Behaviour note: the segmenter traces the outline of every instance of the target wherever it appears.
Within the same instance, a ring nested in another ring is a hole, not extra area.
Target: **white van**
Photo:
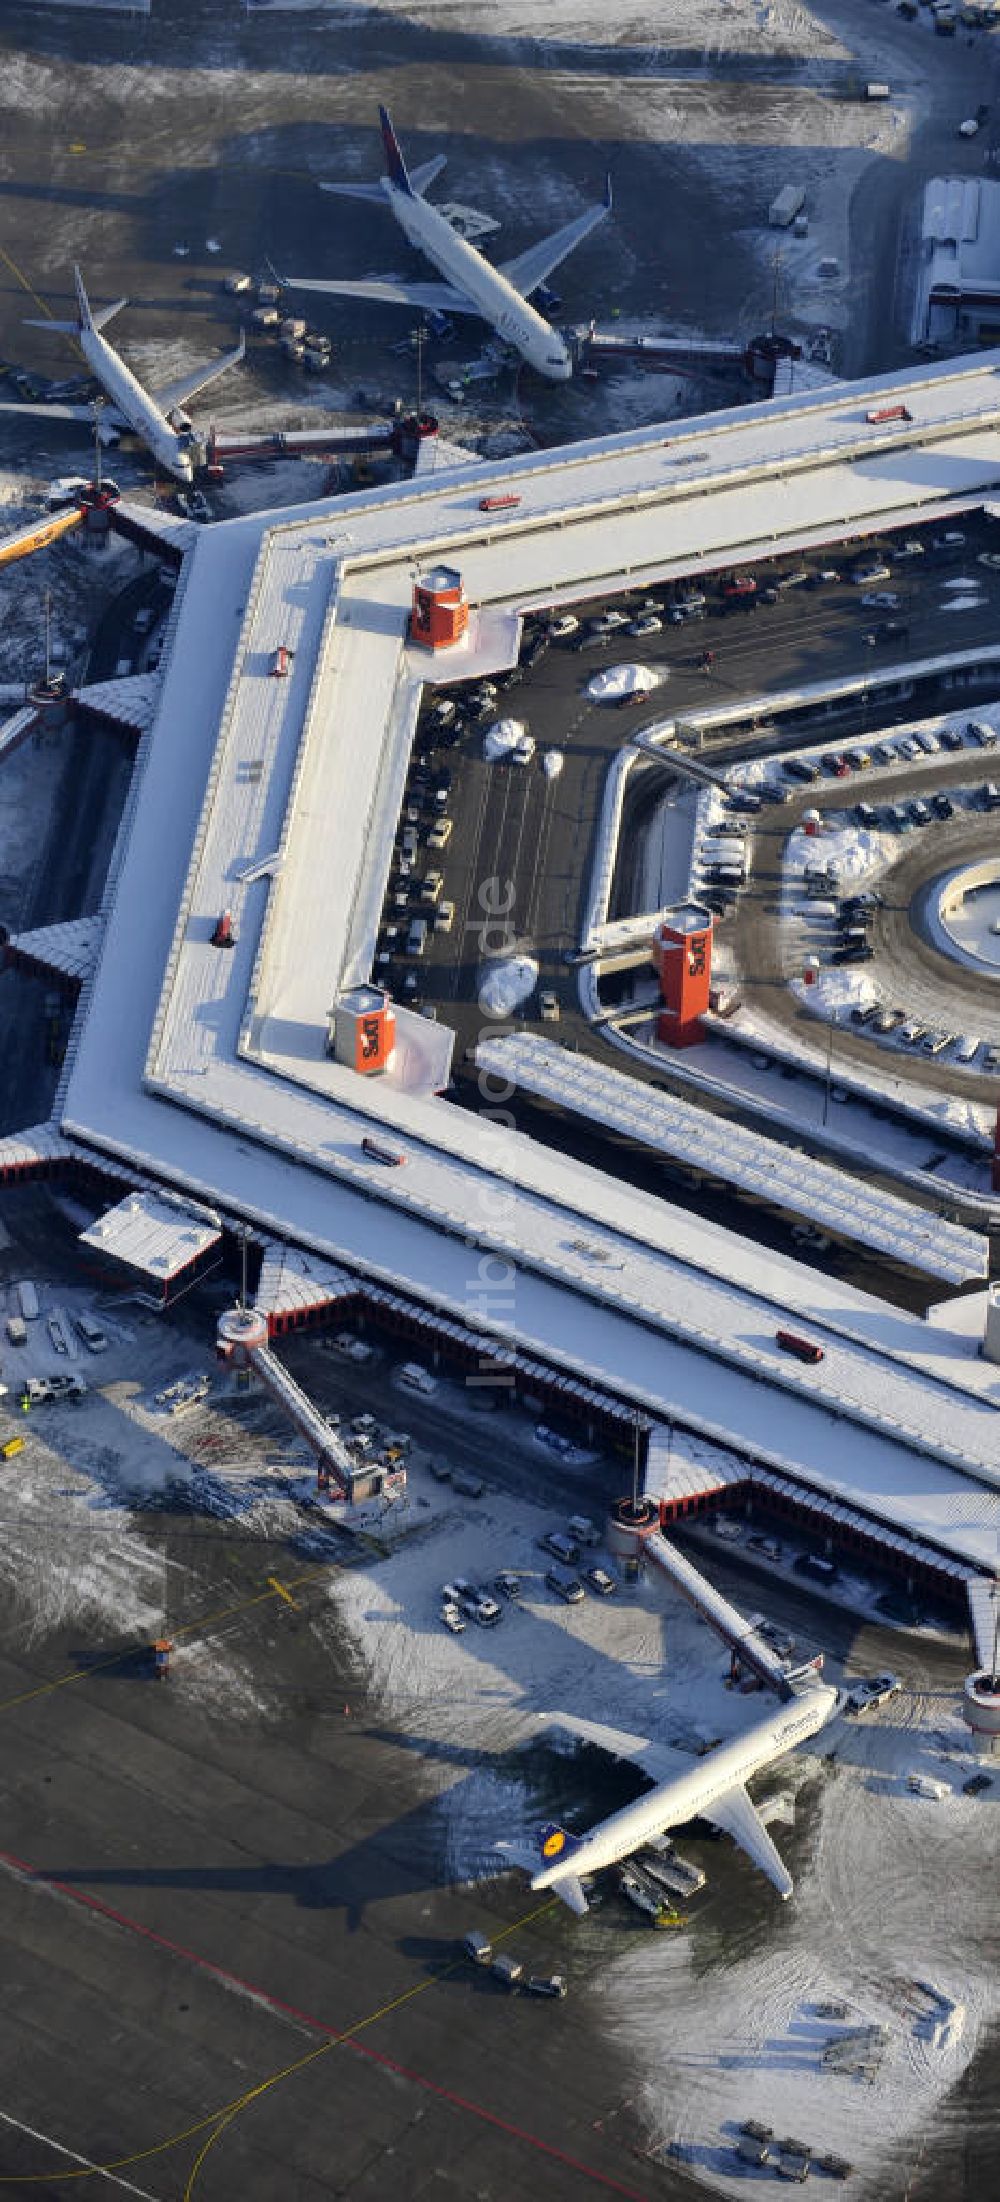
[[[426,1396],[431,1395],[436,1389],[436,1379],[420,1365],[415,1363],[405,1363],[398,1370],[398,1381],[411,1390]]]
[[[89,1350],[96,1353],[106,1350],[108,1342],[106,1335],[91,1315],[81,1311],[74,1316],[75,1327],[80,1337]]]

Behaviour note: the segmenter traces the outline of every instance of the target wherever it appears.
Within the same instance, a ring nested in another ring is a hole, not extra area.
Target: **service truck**
[[[784,187],[771,202],[768,211],[768,223],[770,227],[789,228],[805,205],[806,193],[804,188],[790,183]]]

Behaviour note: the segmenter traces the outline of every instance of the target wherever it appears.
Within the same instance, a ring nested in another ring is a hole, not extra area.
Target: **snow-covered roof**
[[[72,979],[81,980],[87,976],[94,966],[103,927],[100,916],[92,915],[11,935],[7,946],[22,956]]]
[[[337,1302],[352,1290],[352,1281],[345,1271],[289,1245],[268,1241],[265,1246],[254,1303],[256,1310],[272,1315],[315,1309],[324,1304]]]
[[[851,1455],[876,1482],[943,1460],[975,1477],[1000,1478],[992,1373],[941,1331],[702,1222],[527,1138],[384,1080],[363,1080],[325,1055],[326,1014],[339,986],[365,982],[419,701],[431,661],[406,640],[413,574],[440,562],[459,568],[474,612],[467,644],[433,661],[436,681],[512,661],[521,610],[752,553],[864,532],[902,513],[938,513],[975,500],[997,476],[1000,354],[867,382],[450,473],[273,515],[254,513],[193,533],[173,642],[143,749],[103,945],[63,1086],[62,1125],[80,1143],[431,1306],[549,1359],[657,1412],[675,1408],[789,1461],[828,1462],[852,1421]],[[826,1357],[809,1371],[774,1350],[774,1330],[789,1318],[819,1330]],[[373,1124],[406,1152],[406,1167],[380,1171],[360,1145]],[[223,907],[233,909],[235,948],[213,949],[210,934]],[[479,495],[499,486],[520,496],[518,508],[484,514]],[[910,419],[871,424],[868,412],[904,401]],[[273,673],[278,643],[294,652],[288,678]]]
[[[149,1191],[132,1192],[80,1234],[81,1242],[163,1283],[220,1242],[222,1229],[220,1219]]]
[[[656,1151],[835,1234],[954,1285],[987,1275],[988,1239],[832,1165],[633,1078],[617,1068],[528,1033],[512,1032],[480,1041],[475,1055],[479,1068],[497,1079],[617,1132],[645,1148]]]
[[[176,552],[186,552],[197,538],[198,524],[169,510],[165,507],[120,499],[114,510],[133,526],[158,540],[166,547]]]
[[[73,1153],[72,1143],[65,1138],[54,1123],[42,1123],[0,1138],[0,1179],[5,1180],[18,1173],[28,1172],[40,1166],[68,1161]]]
[[[154,673],[136,675],[125,675],[120,678],[88,685],[78,692],[79,703],[104,717],[141,732],[152,722],[159,688],[159,677]]]

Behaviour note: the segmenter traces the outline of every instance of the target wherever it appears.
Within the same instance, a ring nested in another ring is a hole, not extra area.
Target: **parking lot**
[[[879,655],[879,641],[903,642],[895,633],[873,638],[872,591],[905,612],[907,656],[993,638],[999,582],[988,521],[959,528],[923,531],[858,555],[781,561],[753,569],[751,593],[743,575],[632,592],[615,605],[598,602],[525,622],[520,667],[491,681],[427,690],[384,905],[376,972],[395,994],[454,1025],[464,1046],[475,1040],[483,956],[498,950],[497,929],[483,926],[483,896],[492,880],[510,882],[500,947],[536,960],[539,992],[554,993],[559,1014],[573,1019],[575,987],[562,966],[576,939],[605,774],[617,750],[646,722],[742,693],[859,672]],[[589,698],[586,683],[602,664],[629,658],[648,663],[658,685],[610,708]],[[520,749],[513,738],[499,757],[489,755],[494,728],[510,719],[525,730]],[[520,1015],[539,1015],[537,996],[520,1005]]]

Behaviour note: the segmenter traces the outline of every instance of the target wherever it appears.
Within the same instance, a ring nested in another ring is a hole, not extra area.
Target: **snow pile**
[[[961,575],[947,580],[943,585],[943,600],[939,608],[947,612],[960,612],[981,608],[986,601],[986,595],[980,575]]]
[[[784,876],[786,886],[796,890],[793,908],[799,913],[802,909],[800,894],[806,867],[828,866],[835,873],[841,885],[869,883],[880,876],[899,852],[899,840],[890,833],[880,833],[845,824],[838,829],[825,828],[815,836],[808,836],[801,827],[790,834],[785,847]]]
[[[499,761],[515,757],[526,760],[534,753],[534,744],[524,723],[513,718],[504,718],[491,725],[484,736],[483,754],[486,761]]]
[[[598,671],[587,684],[587,694],[591,699],[601,702],[618,702],[626,698],[651,693],[667,675],[640,663],[624,663]]]
[[[529,998],[537,983],[539,972],[537,962],[526,954],[501,961],[493,966],[481,982],[478,995],[479,1006],[487,1016],[499,1018],[510,1017],[521,1004]]]

